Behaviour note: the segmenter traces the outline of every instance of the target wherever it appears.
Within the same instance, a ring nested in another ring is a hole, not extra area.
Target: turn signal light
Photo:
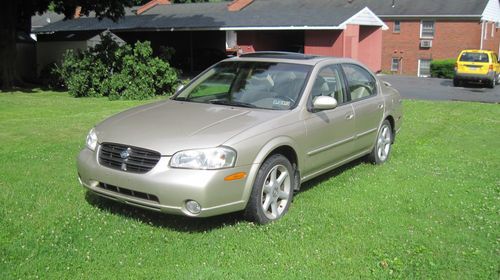
[[[228,176],[223,179],[226,181],[230,181],[243,179],[248,175],[244,172],[237,172],[239,173],[235,173]]]

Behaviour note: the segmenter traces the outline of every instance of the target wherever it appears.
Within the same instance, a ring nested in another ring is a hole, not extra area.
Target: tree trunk
[[[16,38],[17,34],[16,27],[17,4],[17,0],[8,0],[4,2],[0,11],[0,67],[1,81],[0,81],[2,90],[11,89],[16,81],[17,76],[16,65],[16,56],[17,52],[16,47]]]

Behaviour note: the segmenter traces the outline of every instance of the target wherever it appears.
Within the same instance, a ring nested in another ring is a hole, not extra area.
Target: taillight
[[[489,64],[489,70],[492,71],[493,69],[493,64]]]

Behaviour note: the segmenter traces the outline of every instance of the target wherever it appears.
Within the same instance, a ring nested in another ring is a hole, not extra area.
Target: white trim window
[[[393,72],[397,72],[399,71],[400,63],[400,59],[397,57],[393,57],[391,60],[391,71]]]
[[[430,59],[419,59],[418,62],[418,76],[421,77],[430,77],[431,75],[430,67],[432,60]]]
[[[393,33],[400,33],[401,31],[401,22],[399,20],[395,20],[394,22]]]
[[[237,47],[237,35],[236,31],[227,30],[226,33],[226,49],[231,49]]]
[[[420,37],[423,38],[434,38],[435,32],[435,21],[423,20],[421,21],[420,30]]]

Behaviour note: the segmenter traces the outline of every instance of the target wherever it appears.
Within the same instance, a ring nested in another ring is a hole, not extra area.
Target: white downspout
[[[485,21],[481,21],[481,33],[480,46],[480,50],[483,50],[483,45],[485,26]]]

